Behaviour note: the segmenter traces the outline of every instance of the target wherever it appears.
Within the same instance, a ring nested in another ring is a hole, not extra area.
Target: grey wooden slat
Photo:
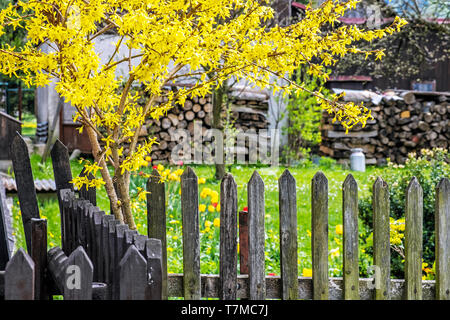
[[[157,170],[154,169],[147,183],[147,191],[149,192],[147,195],[147,216],[148,238],[155,238],[161,240],[162,248],[162,259],[163,267],[162,271],[163,277],[163,293],[162,299],[167,301],[167,251],[166,228],[166,218],[165,195],[165,183],[160,182],[161,178]]]
[[[103,211],[97,210],[99,208],[95,207],[93,208],[97,209],[93,211],[93,221],[94,225],[93,228],[94,232],[93,257],[93,261],[95,261],[94,265],[96,269],[94,269],[95,280],[99,282],[104,282],[104,268],[103,261],[105,252],[101,249],[103,249],[102,240],[103,242],[102,233],[102,221],[105,214]]]
[[[411,300],[422,300],[422,266],[423,218],[423,191],[416,177],[413,177],[408,186],[406,191],[405,222],[405,270],[406,292],[406,299]]]
[[[201,298],[200,276],[200,244],[199,225],[198,192],[198,180],[196,175],[190,167],[187,167],[181,176],[181,201],[183,244],[183,262],[184,284],[184,298],[188,300],[195,300]]]
[[[92,210],[94,206],[89,202],[85,202],[81,209],[83,231],[83,236],[84,246],[83,246],[88,256],[91,260],[92,263],[92,240],[93,232],[92,228],[93,224],[91,220],[92,216]]]
[[[162,286],[163,282],[162,273],[162,245],[159,239],[150,238],[146,240],[145,247],[145,255],[147,259],[147,274],[149,275],[147,291],[146,295],[149,300],[162,300]]]
[[[115,241],[114,245],[115,253],[115,267],[114,265],[115,270],[113,276],[113,293],[112,298],[116,300],[120,299],[120,272],[119,263],[124,255],[125,251],[124,250],[124,236],[125,232],[129,229],[128,225],[124,224],[117,224],[115,232]]]
[[[435,258],[436,286],[436,300],[450,300],[450,182],[448,178],[443,178],[436,187],[435,208]]]
[[[222,300],[235,300],[237,295],[237,213],[238,209],[237,204],[237,185],[232,175],[226,172],[221,182],[220,193],[221,212],[220,210],[220,281],[219,298]]]
[[[35,266],[35,300],[44,300],[48,299],[47,292],[46,276],[47,260],[47,220],[41,219],[32,218],[31,222],[32,228],[31,251],[31,257],[34,262]]]
[[[12,238],[12,231],[11,222],[6,204],[6,198],[5,189],[3,185],[1,178],[0,181],[0,270],[5,270],[6,265],[10,259],[12,252],[12,248],[10,242],[10,238]]]
[[[312,180],[311,193],[311,202],[312,218],[311,225],[312,233],[311,237],[312,263],[313,293],[314,300],[327,300],[329,295],[328,284],[328,181],[324,174],[320,171],[314,175]]]
[[[148,237],[144,235],[141,235],[137,233],[138,234],[134,234],[133,239],[133,243],[140,253],[145,257],[146,257],[145,250],[146,242],[148,239]]]
[[[52,148],[50,153],[51,157],[56,189],[60,211],[62,213],[63,207],[61,201],[61,196],[60,191],[64,189],[74,190],[73,185],[68,181],[72,181],[72,175],[70,165],[69,157],[67,148],[58,138],[54,144]],[[65,250],[66,245],[64,243],[65,239],[61,236],[62,248]],[[65,221],[61,220],[61,230],[64,231],[64,222]]]
[[[101,235],[102,239],[101,243],[102,249],[102,255],[103,275],[102,282],[108,283],[108,292],[110,289],[110,272],[111,258],[110,254],[111,251],[109,247],[109,223],[115,218],[111,215],[106,215],[106,214],[102,216],[102,228]]]
[[[31,218],[40,218],[34,182],[27,145],[19,133],[16,133],[16,135],[13,139],[11,146],[11,155],[18,194],[19,203],[20,207],[26,242],[27,250],[29,253],[31,250]]]
[[[374,265],[379,272],[374,273],[380,277],[376,279],[375,296],[376,300],[390,300],[390,223],[389,219],[390,207],[388,185],[379,176],[373,186],[373,246],[374,252],[373,257]]]
[[[70,203],[69,212],[69,226],[70,230],[69,235],[70,233],[69,250],[68,255],[77,248],[78,245],[77,238],[78,231],[77,226],[77,211],[78,203],[79,199],[75,198],[74,197]]]
[[[298,258],[297,247],[298,249],[297,238],[297,226],[296,183],[295,179],[288,170],[285,170],[278,181],[279,193],[279,217],[280,251],[280,266],[282,286],[282,290],[281,299],[286,300],[294,300],[298,298],[298,283],[297,279],[298,273],[298,267],[297,262]]]
[[[79,193],[79,197],[82,199],[87,200],[95,206],[97,205],[96,196],[96,188],[94,187],[87,187],[84,185],[80,188]],[[87,175],[89,181],[95,179],[94,175],[92,173],[86,174],[85,168],[84,167],[79,175],[79,177],[84,177]]]
[[[64,282],[64,300],[92,300],[93,265],[82,246],[77,247],[67,259]]]
[[[344,296],[346,300],[359,300],[359,267],[358,234],[358,186],[356,181],[350,173],[346,178],[343,184],[343,236],[343,267],[344,289]]]
[[[131,245],[126,252],[119,264],[120,276],[120,300],[146,300],[147,278],[147,264],[145,260],[133,244]]]
[[[125,253],[128,249],[133,243],[134,234],[135,235],[139,234],[137,230],[126,230],[124,234],[124,241],[123,246],[123,250]]]
[[[238,217],[239,249],[239,270],[240,274],[249,274],[249,263],[248,259],[249,255],[249,230],[248,222],[249,218],[248,215],[248,211],[242,211],[244,210],[238,212]]]
[[[61,189],[60,191],[61,205],[60,215],[61,223],[61,246],[64,252],[68,254],[69,229],[68,223],[69,216],[68,218],[70,204],[71,190],[69,189]]]
[[[21,248],[14,254],[14,255],[8,263],[5,272],[5,300],[34,300],[35,296],[35,284],[34,263],[30,256]]]
[[[250,300],[265,300],[265,228],[264,224],[265,210],[264,183],[257,171],[255,171],[252,176],[248,184],[248,211],[249,219],[248,223],[249,253],[248,259],[249,265],[249,278]]]
[[[112,219],[108,223],[108,233],[109,263],[108,267],[109,271],[109,282],[108,280],[109,288],[109,295],[113,300],[114,286],[114,281],[116,281],[117,276],[115,276],[116,272],[116,267],[120,261],[116,254],[116,247],[115,249],[116,241],[116,226],[120,224],[120,220]]]

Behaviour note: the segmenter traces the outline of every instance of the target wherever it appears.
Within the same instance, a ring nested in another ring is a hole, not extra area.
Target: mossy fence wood
[[[281,276],[266,276],[264,261],[264,183],[258,173],[254,173],[248,184],[248,212],[245,216],[240,212],[240,221],[245,221],[245,228],[239,228],[236,184],[232,175],[226,174],[221,183],[220,275],[200,274],[200,247],[197,176],[191,168],[187,168],[181,177],[182,195],[181,200],[183,232],[183,266],[186,274],[167,274],[167,262],[165,204],[166,195],[163,183],[154,177],[148,179],[147,190],[151,192],[147,199],[148,235],[141,235],[95,206],[95,189],[82,190],[77,197],[68,181],[62,181],[62,177],[70,178],[69,169],[67,149],[58,142],[52,152],[56,179],[59,185],[58,196],[60,202],[62,246],[47,251],[46,220],[41,219],[34,199],[20,202],[28,251],[21,249],[12,256],[2,255],[5,271],[0,271],[0,299],[49,299],[54,295],[63,295],[65,299],[158,299],[181,297],[188,299],[214,298],[227,299],[416,299],[450,299],[450,181],[444,177],[436,188],[436,280],[421,280],[422,245],[423,193],[419,182],[414,177],[406,190],[405,261],[405,279],[390,279],[389,210],[389,193],[387,184],[379,177],[373,185],[374,234],[374,279],[359,279],[358,253],[358,186],[351,174],[343,182],[343,243],[344,249],[343,278],[329,278],[328,266],[328,181],[323,173],[318,172],[312,180],[311,207],[313,277],[298,277],[296,185],[294,178],[287,169],[279,179],[279,197]],[[27,159],[19,153],[26,153],[18,133],[13,148],[13,163],[19,186],[34,180]],[[247,241],[246,253],[240,252],[241,274],[237,268],[237,239]],[[18,189],[20,199],[30,188]],[[73,278],[77,271],[81,278]],[[248,274],[243,274],[241,270],[248,270]]]

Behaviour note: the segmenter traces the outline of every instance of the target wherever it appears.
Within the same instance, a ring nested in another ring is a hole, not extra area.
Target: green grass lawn
[[[359,189],[359,197],[367,195],[373,180],[368,178],[379,170],[375,167],[369,166],[365,173],[351,172],[337,165],[317,166],[313,165],[308,167],[293,167],[289,168],[297,183],[298,244],[299,274],[307,274],[311,266],[311,239],[309,233],[311,229],[311,180],[316,172],[320,170],[327,176],[329,185],[329,267],[331,276],[342,276],[342,235],[336,232],[336,226],[342,224],[342,184],[348,174],[352,173],[358,183]],[[266,273],[280,274],[279,255],[278,179],[286,167],[269,167],[234,165],[231,170],[238,187],[238,207],[241,211],[247,204],[247,183],[254,170],[258,170],[265,184]],[[182,273],[182,245],[180,197],[179,191],[180,187],[178,181],[167,181],[166,188],[168,258],[169,273]],[[219,270],[219,227],[212,222],[219,217],[219,212],[207,209],[200,213],[201,251],[201,272],[218,274]],[[60,232],[58,204],[56,198],[39,200],[40,215],[48,220],[49,247],[60,246]],[[199,195],[204,188],[220,192],[220,182],[214,179],[214,167],[193,165],[194,170],[199,178],[205,178],[205,183],[199,185]],[[31,159],[34,178],[53,178],[53,172],[50,159],[44,164],[40,164],[40,156],[32,155]],[[135,202],[135,208],[134,213],[139,232],[147,235],[147,221],[144,203]],[[15,198],[13,208],[15,233],[18,246],[24,246],[23,231],[19,207]],[[97,207],[109,213],[109,202],[104,190],[97,190]],[[137,175],[132,180],[131,190],[135,190],[138,186],[145,188],[146,179]],[[82,169],[82,165],[77,161],[72,161],[71,166],[73,175],[78,175]],[[211,203],[211,197],[200,198],[199,203],[208,207]],[[143,171],[150,173],[152,169],[150,165]]]

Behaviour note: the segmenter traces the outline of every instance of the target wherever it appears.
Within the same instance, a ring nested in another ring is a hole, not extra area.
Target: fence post
[[[128,225],[124,224],[117,224],[115,230],[115,241],[114,245],[115,251],[115,257],[116,259],[114,268],[115,270],[113,276],[113,292],[112,299],[116,300],[120,299],[120,268],[119,264],[125,253],[124,248],[124,236],[125,232],[129,229]]]
[[[11,219],[5,203],[6,197],[5,191],[1,178],[0,180],[0,270],[4,270],[7,264],[10,259],[12,252],[11,239],[12,241],[12,230]]]
[[[311,246],[312,254],[312,267],[313,289],[313,299],[318,300],[328,300],[329,293],[328,284],[328,181],[324,174],[320,171],[314,175],[312,182],[311,192],[312,200],[311,206],[312,214],[312,223],[311,221],[312,234],[311,238],[312,242]]]
[[[35,300],[46,300],[47,298],[46,278],[47,260],[47,220],[43,219],[38,219],[32,218],[31,222],[32,228],[31,251],[31,256],[33,261],[35,265]]]
[[[249,295],[251,300],[264,300],[266,296],[265,273],[265,227],[264,223],[265,213],[264,183],[257,171],[254,172],[248,184],[248,213],[249,219],[248,224],[249,258],[248,256],[249,272]]]
[[[133,244],[128,249],[119,263],[120,279],[120,292],[119,296],[120,300],[146,300],[147,276],[147,264],[145,260]]]
[[[237,296],[237,213],[238,209],[237,202],[237,185],[232,175],[226,172],[221,182],[220,195],[221,210],[220,213],[220,269],[219,292],[219,298],[222,300],[235,300]]]
[[[27,251],[31,253],[31,218],[40,218],[35,188],[27,146],[21,135],[17,132],[15,137],[13,139],[11,146],[11,154],[19,201],[26,242]]]
[[[102,241],[103,241],[102,234],[102,220],[104,215],[105,215],[104,211],[100,211],[98,207],[94,207],[93,206],[94,210],[92,214],[93,218],[92,220],[93,224],[92,228],[94,232],[93,237],[93,241],[92,250],[94,265],[94,279],[100,282],[104,282],[104,269],[103,262],[105,253],[102,249],[103,246]]]
[[[162,247],[160,239],[151,239],[146,240],[145,246],[145,250],[147,259],[147,273],[149,276],[147,298],[150,300],[162,300],[162,286],[163,282],[162,273]]]
[[[74,191],[73,185],[69,182],[72,180],[72,175],[70,165],[69,157],[67,148],[58,138],[54,144],[52,148],[50,153],[51,157],[56,189],[60,211],[61,213],[64,209],[62,203],[61,190],[68,189]],[[64,225],[65,221],[61,218],[61,246],[67,254],[67,249],[63,235]]]
[[[92,263],[81,245],[73,251],[67,259],[64,278],[64,300],[91,300],[92,298],[93,267]]]
[[[342,190],[343,192],[343,262],[344,298],[347,300],[359,300],[359,267],[358,234],[358,186],[356,181],[350,173],[344,181]]]
[[[80,188],[79,193],[79,197],[82,199],[87,200],[95,206],[96,206],[97,203],[96,198],[96,189],[95,187],[91,187],[87,188],[85,184]],[[90,181],[96,178],[94,176],[92,173],[86,174],[85,168],[84,167],[79,175],[79,177],[86,177],[87,175],[87,179]]]
[[[373,262],[379,272],[374,275],[379,277],[379,281],[375,281],[381,285],[375,288],[375,300],[390,300],[390,222],[389,217],[390,211],[389,192],[387,183],[378,177],[373,186],[373,245],[374,255]]]
[[[106,214],[102,216],[101,235],[102,241],[101,239],[102,262],[103,273],[102,282],[108,283],[108,291],[110,291],[111,284],[110,279],[110,269],[111,259],[109,245],[109,224],[115,217]]]
[[[450,300],[450,182],[448,178],[443,178],[436,187],[435,210],[435,254],[436,258],[435,261],[436,283],[436,299],[441,300]]]
[[[281,298],[284,300],[294,300],[298,298],[298,255],[297,250],[298,246],[297,241],[297,226],[296,183],[295,179],[290,172],[286,169],[278,180],[279,196],[279,212],[280,256],[280,264],[282,288]]]
[[[5,272],[5,300],[34,300],[35,294],[35,275],[34,271],[35,265],[30,256],[21,248],[14,254],[14,255],[8,263]]]
[[[406,191],[405,222],[405,273],[406,299],[411,300],[422,300],[422,267],[423,215],[423,191],[416,177],[413,177],[410,182]]]
[[[111,299],[114,299],[114,288],[116,280],[116,267],[119,262],[121,257],[116,256],[115,244],[116,232],[116,226],[120,224],[120,220],[117,220],[113,217],[114,218],[108,221],[108,238],[109,260],[109,265],[106,266],[109,270],[108,286],[109,290],[109,295]]]
[[[181,176],[181,202],[183,245],[183,278],[184,298],[190,300],[201,299],[200,257],[199,221],[198,188],[198,179],[193,170],[189,167],[187,167]]]
[[[162,299],[167,300],[168,296],[167,279],[167,261],[166,228],[166,219],[165,196],[165,183],[161,182],[161,177],[156,169],[154,169],[147,183],[147,191],[149,192],[147,195],[147,212],[148,238],[155,238],[161,240],[162,250],[162,275],[163,279],[162,292]]]
[[[238,215],[239,225],[238,231],[239,233],[239,260],[240,274],[249,274],[248,258],[249,254],[249,250],[248,246],[249,242],[248,223],[248,217],[249,215],[247,211],[239,211]]]

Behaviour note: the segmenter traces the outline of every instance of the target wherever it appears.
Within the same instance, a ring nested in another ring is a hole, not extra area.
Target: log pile
[[[417,152],[424,148],[430,149],[436,147],[449,149],[450,133],[449,123],[450,115],[450,93],[434,92],[424,92],[404,91],[400,92],[388,91],[380,97],[372,94],[368,97],[365,91],[353,91],[346,95],[345,100],[359,102],[364,100],[364,105],[370,109],[374,120],[368,121],[365,129],[360,125],[350,130],[346,135],[345,130],[338,122],[332,123],[332,118],[324,112],[322,123],[322,142],[320,146],[321,155],[335,158],[342,162],[347,162],[351,153],[351,148],[362,148],[366,157],[366,164],[383,164],[388,157],[394,162],[402,164],[406,159],[409,152]]]
[[[194,123],[201,126],[201,136],[195,136],[196,139],[201,139],[204,146],[209,146],[211,139],[211,132],[207,130],[213,127],[213,113],[212,96],[208,95],[204,97],[194,97],[187,99],[183,107],[178,105],[174,106],[166,115],[158,120],[148,119],[140,134],[142,141],[145,136],[156,137],[159,144],[153,144],[151,158],[157,162],[171,162],[171,153],[174,147],[181,141],[179,135],[176,134],[177,129],[183,129],[188,131],[190,136],[191,146],[194,141]],[[252,129],[257,132],[262,129],[268,129],[268,124],[267,115],[269,94],[255,91],[242,90],[242,88],[236,87],[231,90],[229,94],[229,99],[231,111],[230,116],[234,128],[246,131]],[[222,121],[226,121],[227,115],[224,111],[222,114]],[[237,151],[248,154],[248,143],[245,150]],[[166,102],[168,100],[160,99],[158,103]],[[194,148],[192,148],[192,159],[194,159]]]

